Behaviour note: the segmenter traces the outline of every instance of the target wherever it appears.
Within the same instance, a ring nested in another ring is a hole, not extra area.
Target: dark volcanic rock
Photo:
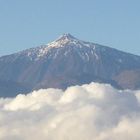
[[[49,44],[19,52],[19,53],[1,57],[0,60],[0,81],[5,81],[0,83],[0,96],[14,96],[19,93],[24,93],[35,89],[46,88],[60,88],[64,89],[72,85],[79,85],[92,82],[92,81],[112,84],[115,87],[123,89],[129,88],[130,89],[140,89],[140,56],[138,56],[127,53],[111,48],[97,44],[82,41],[75,38],[69,34],[65,34],[57,40]]]

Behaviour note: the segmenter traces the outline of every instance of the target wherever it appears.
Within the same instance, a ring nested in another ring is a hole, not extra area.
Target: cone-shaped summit
[[[0,57],[0,96],[6,96],[4,97],[13,96],[20,93],[26,93],[31,90],[43,88],[60,88],[64,89],[72,85],[79,85],[88,83],[93,82],[97,82],[108,83],[118,88],[123,89],[140,89],[140,56],[138,56],[127,53],[111,48],[100,45],[93,43],[82,41],[76,38],[69,34],[64,34],[54,41],[46,45],[41,46],[16,53],[11,55]]]

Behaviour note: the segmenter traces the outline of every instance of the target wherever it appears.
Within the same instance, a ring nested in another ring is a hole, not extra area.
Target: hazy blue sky
[[[45,44],[55,39],[60,35],[64,33],[70,33],[76,37],[83,40],[90,41],[101,44],[116,48],[121,50],[133,53],[140,55],[140,0],[0,0],[0,55],[8,54],[11,53],[28,48],[35,47],[41,44]]]

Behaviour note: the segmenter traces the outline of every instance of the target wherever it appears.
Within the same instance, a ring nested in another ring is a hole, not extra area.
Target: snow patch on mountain
[[[98,55],[96,54],[95,53],[96,45],[93,43],[82,41],[76,38],[69,34],[65,34],[61,36],[56,40],[52,42],[45,45],[40,46],[35,48],[33,48],[23,51],[22,51],[17,54],[21,55],[21,54],[26,56],[31,60],[35,60],[35,61],[39,60],[43,57],[47,55],[50,50],[55,49],[61,48],[69,46],[78,48],[79,49],[86,48],[84,47],[92,48],[92,50],[94,53],[94,55]],[[83,56],[88,60],[89,60],[89,57],[87,53],[84,54],[87,56]],[[54,59],[55,59],[57,55],[58,54],[54,55]],[[66,57],[67,52],[65,52],[64,54]],[[56,53],[58,53],[57,50]]]

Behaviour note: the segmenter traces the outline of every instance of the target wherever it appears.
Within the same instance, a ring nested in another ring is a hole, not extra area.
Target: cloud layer
[[[35,91],[26,95],[19,95],[15,98],[7,99],[0,98],[0,140],[39,140],[94,140],[139,140],[140,138],[139,129],[140,131],[140,91],[121,91],[115,89],[109,85],[105,84],[92,83],[87,85],[70,87],[64,91],[57,89],[42,89],[38,91]]]

